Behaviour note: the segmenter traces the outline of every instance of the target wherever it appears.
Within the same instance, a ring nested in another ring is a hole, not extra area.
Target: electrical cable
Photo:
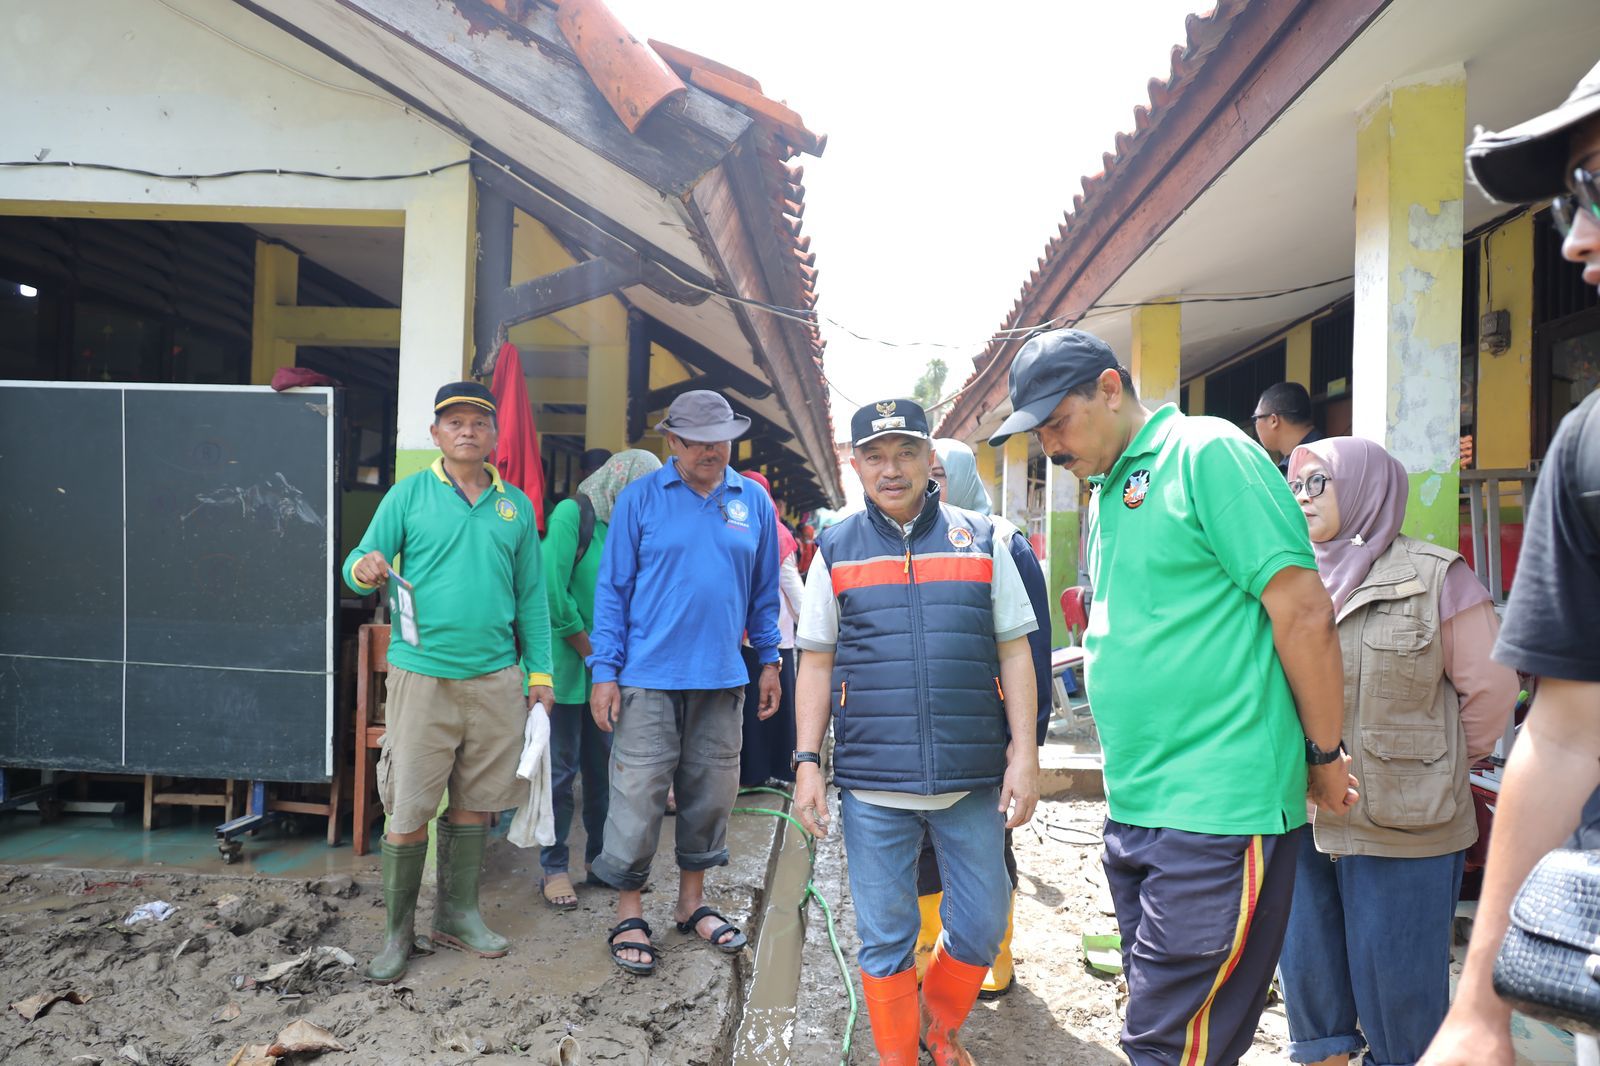
[[[798,819],[786,811],[764,807],[734,807],[731,813],[774,816],[783,819],[799,832],[806,846],[810,868],[800,903],[802,911],[810,900],[815,899],[824,914],[828,939],[848,998],[848,1010],[840,1054],[840,1066],[848,1066],[859,1009],[855,988],[838,940],[834,915],[829,903],[816,887],[811,875],[815,864],[815,839]],[[740,789],[738,795],[761,794],[772,794],[783,798],[792,805],[793,799],[791,794],[776,788],[757,786]]]
[[[251,176],[282,176],[305,177],[345,182],[390,182],[425,177],[470,164],[471,160],[467,158],[412,172],[374,175],[346,174],[288,168],[261,167],[253,168],[242,168],[210,173],[168,173],[117,164],[43,159],[0,161],[0,167],[36,167],[91,170],[122,173],[157,179],[193,182]]]

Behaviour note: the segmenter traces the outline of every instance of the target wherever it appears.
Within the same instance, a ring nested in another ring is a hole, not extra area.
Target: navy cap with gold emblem
[[[441,387],[436,394],[434,409],[436,415],[449,407],[459,404],[469,404],[485,410],[492,414],[497,410],[493,395],[489,389],[480,383],[469,381],[460,381],[447,384]]]
[[[862,406],[852,417],[851,426],[852,447],[859,447],[878,437],[894,434],[899,434],[922,439],[931,439],[926,413],[920,405],[910,399],[892,399]]]

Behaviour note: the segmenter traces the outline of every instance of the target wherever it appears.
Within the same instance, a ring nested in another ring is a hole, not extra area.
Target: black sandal
[[[726,954],[735,954],[747,945],[747,937],[728,921],[725,916],[710,906],[702,906],[694,912],[688,920],[676,923],[676,927],[681,933],[692,934]],[[708,917],[715,918],[724,923],[715,929],[709,938],[700,938],[696,930],[698,923]],[[729,932],[735,934],[725,942],[720,939]]]
[[[611,929],[607,938],[610,952],[614,962],[620,968],[632,974],[644,976],[653,974],[656,966],[657,951],[654,945],[648,942],[642,943],[628,941],[618,944],[615,938],[622,933],[637,930],[643,931],[646,937],[652,937],[652,932],[647,922],[641,918],[630,918],[624,920]],[[636,950],[649,955],[648,961],[642,962],[623,959],[619,953],[626,950]]]

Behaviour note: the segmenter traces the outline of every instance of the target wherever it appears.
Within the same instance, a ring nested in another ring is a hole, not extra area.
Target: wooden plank
[[[786,410],[793,416],[801,447],[816,474],[827,499],[836,506],[844,502],[834,450],[825,428],[826,396],[811,359],[811,349],[805,325],[753,310],[743,305],[733,305],[734,314],[759,363],[767,370]],[[723,275],[735,280],[738,291],[774,303],[762,266],[734,194],[728,169],[719,167],[703,180],[688,204],[700,228],[709,235],[711,250]],[[759,231],[762,222],[751,222]]]
[[[401,311],[397,308],[372,308],[279,306],[273,316],[275,340],[301,345],[317,347],[398,348],[400,343],[400,327]]]
[[[630,263],[597,257],[514,286],[500,293],[490,295],[488,301],[497,311],[503,329],[587,302],[640,282],[642,271],[637,259]],[[480,302],[485,302],[485,295],[479,295]]]
[[[589,205],[576,200],[482,144],[477,149],[492,158],[475,160],[472,168],[481,190],[490,189],[548,228],[564,246],[582,248],[593,256],[619,260],[644,259],[643,283],[673,302],[694,306],[709,297],[705,289],[715,288],[715,281],[700,270],[672,256]]]
[[[647,318],[635,308],[628,311],[627,337],[628,341],[627,438],[630,443],[636,443],[644,436],[649,388],[651,341]]]
[[[478,182],[476,224],[479,252],[475,281],[475,293],[490,294],[509,288],[512,276],[514,233],[514,205],[497,187]],[[505,337],[505,327],[494,301],[480,297],[474,301],[474,369],[481,373],[484,367],[491,374],[498,350]]]
[[[215,807],[225,807],[229,801],[226,793],[200,793],[158,792],[153,797],[152,804],[171,806],[175,805]]]

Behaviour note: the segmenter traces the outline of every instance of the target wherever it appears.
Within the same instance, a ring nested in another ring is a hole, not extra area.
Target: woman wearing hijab
[[[1457,552],[1401,534],[1410,485],[1403,465],[1375,442],[1341,436],[1300,446],[1289,456],[1289,485],[1306,517],[1321,576],[1334,604],[1344,666],[1345,711],[1342,739],[1363,797],[1346,816],[1315,812],[1314,846],[1301,849],[1281,967],[1293,1062],[1340,1064],[1366,1046],[1368,1063],[1407,1064],[1418,1062],[1448,1009],[1451,932],[1466,850],[1479,835],[1467,775],[1474,761],[1493,750],[1518,695],[1515,672],[1489,659],[1499,624],[1488,594]]]
[[[1051,626],[1048,591],[1042,567],[1026,537],[1012,524],[1000,517],[995,525],[999,535],[1006,535],[1010,553],[1025,586],[1039,626],[1028,638],[1035,672],[1039,713],[1036,740],[1041,746],[1046,738],[1053,699],[1051,664]],[[933,441],[934,454],[930,474],[940,488],[942,503],[988,516],[992,514],[991,502],[977,470],[976,458],[970,446],[956,438],[938,438]],[[920,975],[926,969],[941,931],[942,881],[930,839],[925,835],[918,866],[919,911],[923,920],[914,958]],[[978,994],[985,1000],[997,999],[1012,990],[1014,967],[1011,949],[1012,924],[1010,920],[998,954]],[[1005,860],[1014,898],[1018,878],[1010,830],[1005,831]]]
[[[740,762],[740,787],[760,786],[769,781],[793,782],[790,757],[795,747],[795,630],[803,589],[798,563],[799,543],[782,520],[781,511],[772,503],[778,516],[777,533],[779,558],[780,700],[777,712],[763,721],[758,714],[760,703],[758,690],[761,666],[754,649],[746,642],[742,648],[750,679],[746,694]],[[761,486],[771,496],[769,480],[758,471],[744,471],[743,476]]]
[[[551,620],[556,706],[550,710],[550,754],[555,843],[541,849],[541,890],[546,901],[559,909],[571,909],[578,902],[569,874],[568,838],[574,811],[575,777],[582,768],[586,863],[591,863],[601,853],[609,803],[609,759],[611,735],[600,731],[589,710],[590,675],[584,661],[591,653],[589,634],[593,621],[595,589],[607,529],[618,496],[629,483],[660,468],[659,458],[643,450],[627,450],[612,456],[578,486],[578,497],[561,501],[551,512],[541,547]],[[585,502],[592,511],[592,533],[584,544]],[[590,875],[587,883],[600,884]]]

